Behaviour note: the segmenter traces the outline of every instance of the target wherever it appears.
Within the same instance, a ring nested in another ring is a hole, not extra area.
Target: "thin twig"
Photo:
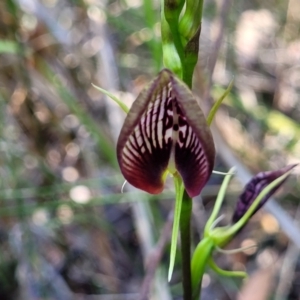
[[[166,222],[162,230],[158,241],[155,247],[147,259],[147,265],[146,272],[139,295],[138,300],[145,300],[149,299],[149,294],[152,282],[155,275],[155,273],[160,262],[166,245],[169,242],[172,230],[172,227],[174,211],[172,210],[169,214]]]
[[[221,45],[223,40],[224,32],[225,27],[228,13],[230,8],[231,0],[224,0],[220,9],[220,13],[218,19],[216,20],[219,24],[218,28],[218,32],[215,40],[212,45],[211,50],[211,52],[208,63],[208,81],[203,97],[204,95],[204,100],[209,99],[213,78],[213,74],[216,63]]]

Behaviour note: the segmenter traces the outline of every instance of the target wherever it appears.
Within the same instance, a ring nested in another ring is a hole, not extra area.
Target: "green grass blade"
[[[171,242],[170,261],[168,273],[168,281],[170,281],[173,272],[175,261],[177,247],[177,243],[179,230],[180,217],[181,213],[182,201],[184,189],[181,179],[178,177],[174,177],[175,188],[176,194],[176,200],[175,204],[174,217],[172,233]]]
[[[216,219],[219,212],[225,196],[228,186],[232,176],[234,173],[235,167],[231,168],[227,174],[226,174],[220,189],[211,215],[206,223],[205,229],[204,230],[204,234],[208,235],[210,230],[211,230],[212,225]]]
[[[232,80],[226,90],[220,98],[216,101],[211,109],[207,118],[207,124],[210,126],[213,120],[215,115],[221,104],[226,97],[230,92],[233,86],[234,81]]]
[[[111,93],[104,89],[101,89],[103,88],[97,86],[92,83],[92,86],[98,90],[106,95],[119,105],[120,108],[127,114],[129,111],[129,109],[125,103],[124,103],[119,99]]]

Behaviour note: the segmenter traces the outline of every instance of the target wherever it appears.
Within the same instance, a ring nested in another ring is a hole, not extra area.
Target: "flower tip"
[[[144,177],[145,174],[140,173],[136,173],[137,177],[136,175],[135,177],[133,173],[128,173],[125,168],[122,172],[125,178],[126,178],[126,183],[128,181],[131,185],[138,189],[142,190],[150,194],[159,194],[163,191],[165,182],[164,178],[154,177],[150,181],[148,177]]]
[[[287,172],[293,169],[299,165],[300,164],[297,163],[289,165],[285,168],[287,168]]]

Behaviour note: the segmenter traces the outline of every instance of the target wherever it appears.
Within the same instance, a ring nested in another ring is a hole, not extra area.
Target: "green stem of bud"
[[[206,266],[208,262],[214,247],[213,241],[208,237],[204,237],[201,241],[197,246],[194,252],[191,263],[192,281],[192,285],[193,299],[200,299],[201,284],[205,269]]]
[[[184,0],[165,0],[164,7],[164,16],[169,26],[171,35],[176,49],[178,54],[179,55],[182,66],[184,69],[184,49],[181,40],[181,38],[178,27],[179,18],[182,8],[184,4]]]
[[[183,294],[184,295],[183,299],[188,300],[192,299],[192,293],[191,270],[191,240],[190,223],[192,208],[192,200],[184,190],[182,202],[182,207],[180,221],[181,246],[182,266]]]
[[[167,20],[165,15],[165,11],[164,0],[162,0],[161,13],[161,33],[163,53],[163,62],[165,67],[169,69],[173,72],[180,78],[182,78],[183,58],[183,51],[178,44],[178,40],[175,43],[171,28]],[[178,36],[175,35],[175,39],[178,39]],[[175,46],[177,42],[177,47]]]
[[[203,0],[186,0],[186,7],[185,12],[181,19],[179,23],[179,30],[182,37],[184,38],[186,43],[193,38],[196,33],[199,29],[201,23],[203,6]]]

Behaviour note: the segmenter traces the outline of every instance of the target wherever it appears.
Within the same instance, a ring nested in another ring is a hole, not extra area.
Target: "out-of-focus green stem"
[[[185,39],[185,43],[187,43],[195,34],[199,28],[201,24],[203,5],[203,0],[186,0],[186,8],[184,14],[181,19],[179,23],[179,29],[181,36]]]
[[[161,36],[162,42],[163,56],[163,60],[164,66],[168,68],[173,72],[180,78],[182,78],[182,57],[183,53],[178,53],[171,30],[170,26],[167,20],[166,19],[164,9],[164,0],[162,0],[161,11]]]
[[[200,299],[201,289],[201,285],[203,276],[205,269],[206,266],[213,249],[214,245],[212,240],[208,237],[205,238],[201,240],[201,241],[196,248],[193,255],[191,264],[192,280],[192,299],[195,300]]]
[[[184,300],[192,300],[192,293],[191,270],[191,242],[190,223],[192,208],[192,200],[185,191],[183,196],[182,203],[180,222],[181,247],[182,263],[182,275]]]
[[[182,66],[184,70],[184,50],[183,46],[181,42],[180,36],[178,30],[177,24],[171,23],[169,23],[171,33],[172,33],[173,40],[182,65]]]
[[[165,0],[164,3],[164,15],[167,22],[169,26],[171,36],[177,52],[179,56],[181,63],[182,67],[184,68],[185,63],[184,62],[184,48],[181,39],[181,35],[180,35],[178,26],[179,18],[184,2],[183,0]]]

